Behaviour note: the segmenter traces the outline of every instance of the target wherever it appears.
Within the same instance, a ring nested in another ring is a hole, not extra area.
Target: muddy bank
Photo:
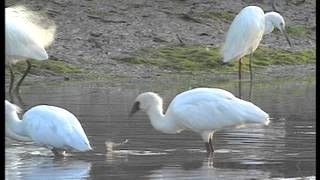
[[[82,73],[72,73],[68,74],[34,70],[32,74],[26,78],[26,84],[37,81],[60,80],[73,80],[88,79],[92,80],[122,78],[153,78],[164,77],[163,74],[178,73],[178,71],[141,64],[132,64],[120,62],[116,59],[128,56],[130,53],[149,47],[157,48],[180,43],[177,34],[185,44],[201,44],[212,47],[220,47],[224,40],[224,36],[234,16],[244,7],[250,5],[258,5],[266,11],[272,11],[271,1],[235,1],[231,0],[222,2],[213,0],[209,1],[179,0],[170,1],[162,0],[153,1],[141,0],[128,1],[122,0],[53,0],[47,1],[32,0],[28,1],[6,1],[7,4],[22,4],[35,11],[44,11],[57,24],[57,31],[54,43],[47,50],[51,60],[59,60],[86,70]],[[309,48],[315,48],[315,1],[307,0],[303,1],[285,1],[277,2],[277,9],[285,18],[290,38],[294,44],[294,48],[289,48],[284,36],[277,32],[265,36],[260,46],[278,48],[293,51],[297,51]],[[267,74],[273,71],[283,74],[282,66],[271,66],[262,71]],[[315,69],[314,65],[299,65],[294,67],[295,73],[306,67],[311,67],[311,71]],[[233,77],[236,73],[227,73],[229,75]],[[292,73],[291,70],[284,73]]]

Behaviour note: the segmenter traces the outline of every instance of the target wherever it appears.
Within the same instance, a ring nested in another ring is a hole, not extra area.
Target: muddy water
[[[189,132],[173,135],[163,134],[154,130],[151,126],[145,114],[140,112],[129,120],[128,115],[133,99],[140,93],[146,91],[157,91],[164,99],[165,107],[177,93],[190,88],[204,85],[223,88],[237,94],[237,83],[223,82],[203,82],[199,83],[187,82],[163,83],[138,81],[133,83],[108,84],[102,83],[74,83],[52,86],[39,85],[23,88],[22,98],[28,108],[37,104],[48,104],[63,107],[74,113],[82,124],[94,149],[93,152],[79,153],[70,153],[66,158],[56,159],[47,149],[36,146],[32,143],[22,143],[6,139],[6,158],[5,167],[6,179],[42,179],[50,177],[54,179],[248,179],[252,178],[259,179],[303,177],[314,179],[315,173],[315,80],[311,77],[298,78],[287,78],[261,82],[254,82],[253,87],[251,101],[270,114],[272,118],[269,126],[254,126],[217,132],[214,137],[215,153],[213,157],[208,157],[199,135]],[[243,83],[243,98],[248,100],[249,84]]]

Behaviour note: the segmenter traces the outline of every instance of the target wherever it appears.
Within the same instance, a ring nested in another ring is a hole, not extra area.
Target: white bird
[[[265,13],[260,7],[254,6],[250,6],[243,8],[233,21],[227,33],[224,44],[222,49],[223,57],[223,63],[226,63],[232,60],[239,60],[239,80],[241,80],[241,60],[244,55],[250,54],[250,62],[249,66],[250,72],[250,80],[252,80],[252,55],[259,45],[259,44],[262,39],[263,35],[273,32],[274,27],[278,28],[285,36],[290,46],[292,46],[290,41],[285,30],[285,22],[283,17],[279,13],[275,12],[271,12]]]
[[[32,141],[39,145],[39,146],[43,146],[51,150],[56,156],[64,155],[66,149],[67,150],[88,151],[92,149],[89,142],[87,137],[81,125],[78,120],[73,114],[66,110],[58,107],[46,105],[38,105],[33,107],[23,114],[22,121],[17,114],[22,110],[17,106],[9,102],[10,101],[5,100],[5,132],[7,137],[17,140],[22,141]]]
[[[164,133],[173,134],[178,133],[184,130],[190,130],[200,134],[204,142],[209,153],[213,152],[212,138],[214,132],[225,128],[229,128],[242,125],[249,123],[261,123],[268,125],[270,116],[258,107],[251,103],[237,98],[231,93],[222,89],[212,88],[197,88],[195,89],[189,90],[177,95],[169,105],[165,114],[163,114],[163,104],[162,99],[158,94],[151,92],[146,92],[141,94],[136,97],[134,104],[130,113],[131,116],[140,109],[146,112],[150,120],[152,125],[155,129]]]
[[[5,44],[6,48],[5,53],[5,63],[9,66],[11,75],[9,91],[10,94],[13,88],[14,78],[14,74],[11,66],[19,61],[27,61],[27,68],[21,79],[18,82],[15,91],[18,92],[21,84],[28,73],[29,73],[31,66],[30,62],[26,59],[44,60],[48,60],[48,54],[44,48],[50,45],[54,41],[55,28],[54,23],[47,28],[41,27],[37,21],[39,21],[39,15],[26,9],[25,7],[21,6],[16,6],[12,7],[5,8]],[[46,23],[50,22],[47,18]]]

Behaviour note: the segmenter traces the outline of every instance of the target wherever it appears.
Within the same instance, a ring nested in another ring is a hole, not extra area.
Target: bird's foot
[[[55,157],[61,158],[59,157],[65,157],[66,155],[66,154],[65,150],[54,148],[52,150],[50,150],[54,153]]]

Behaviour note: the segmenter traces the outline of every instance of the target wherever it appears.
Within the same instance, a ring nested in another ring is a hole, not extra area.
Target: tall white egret
[[[290,41],[285,30],[285,22],[283,17],[279,13],[275,12],[271,12],[265,13],[260,7],[254,6],[250,6],[243,8],[233,21],[226,35],[225,42],[222,49],[223,57],[223,62],[226,63],[232,60],[239,60],[239,80],[241,80],[241,61],[243,56],[250,54],[250,62],[249,66],[250,72],[250,78],[252,81],[252,54],[257,48],[259,44],[262,39],[263,35],[273,32],[274,27],[278,28],[285,36],[290,46],[292,46]]]
[[[270,116],[258,107],[251,103],[237,98],[231,93],[222,89],[212,88],[196,88],[177,95],[170,104],[165,114],[163,114],[163,104],[162,99],[158,94],[151,92],[146,92],[141,94],[136,97],[134,104],[130,113],[131,116],[140,109],[146,112],[150,120],[152,125],[155,129],[164,133],[172,134],[181,132],[183,130],[190,130],[200,134],[206,146],[209,153],[213,152],[212,138],[214,132],[225,128],[229,128],[249,123],[261,123],[268,125]]]
[[[87,137],[81,125],[78,120],[73,114],[66,110],[58,107],[45,105],[38,105],[33,107],[24,113],[22,120],[19,117],[17,113],[20,112],[20,108],[14,104],[10,103],[9,101],[5,100],[5,130],[6,136],[16,140],[23,141],[32,141],[41,146],[47,147],[49,149],[57,156],[64,155],[66,149],[67,150],[88,151],[92,149],[89,142]]]
[[[9,94],[13,90],[14,74],[12,69],[12,65],[19,61],[27,61],[27,68],[21,79],[18,82],[14,91],[18,92],[19,88],[27,74],[30,72],[31,65],[28,59],[43,60],[48,60],[48,54],[44,48],[50,45],[54,41],[55,27],[50,20],[46,20],[46,23],[50,22],[52,24],[47,28],[41,27],[37,21],[39,21],[39,15],[34,12],[28,10],[22,6],[16,6],[12,7],[5,8],[5,44],[6,48],[5,55],[5,62],[9,67],[11,75],[10,80]]]

